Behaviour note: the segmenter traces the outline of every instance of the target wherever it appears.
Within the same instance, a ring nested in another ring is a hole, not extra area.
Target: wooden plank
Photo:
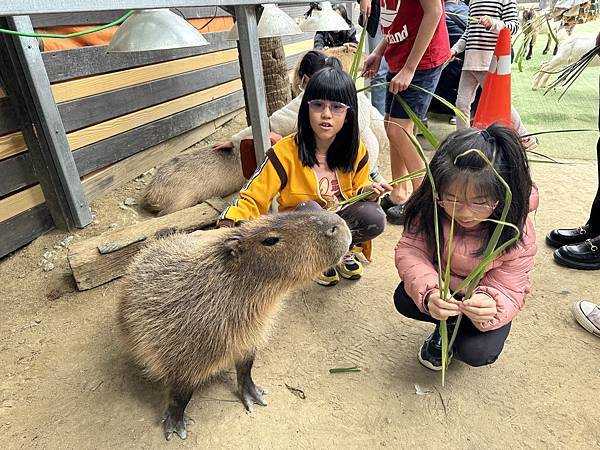
[[[54,84],[51,88],[57,103],[97,94],[134,85],[199,69],[237,60],[237,48],[214,53],[201,55],[179,60],[166,62],[148,66],[125,70],[114,73],[107,74]]]
[[[119,18],[125,14],[128,10],[111,10],[107,11],[100,11],[81,13],[59,13],[34,15],[31,19],[34,27],[39,28],[70,25],[101,25],[109,23]],[[199,7],[195,8],[178,8],[177,12],[187,19],[197,18],[212,17],[215,15],[215,7]],[[223,17],[230,15],[220,8],[216,8],[216,17]]]
[[[15,157],[0,161],[0,174],[3,174],[0,178],[0,198],[13,192],[23,188],[37,183],[37,177],[34,172],[29,153],[28,152],[19,155]]]
[[[139,67],[194,56],[236,48],[236,41],[225,40],[229,32],[214,32],[212,33],[203,33],[209,42],[207,46],[134,53],[106,53],[107,46],[96,46],[46,52],[42,55],[50,79],[53,83],[66,80]]]
[[[87,146],[74,152],[74,158],[81,176],[85,175],[113,163],[119,161],[168,139],[208,122],[227,113],[233,112],[243,107],[244,103],[243,94],[240,90],[211,102],[194,107],[115,136]],[[0,163],[0,172],[2,167]]]
[[[29,243],[36,238],[54,227],[54,223],[46,205],[42,204],[0,223],[0,236],[3,236],[0,240],[0,258],[1,258],[23,246]]]
[[[0,160],[23,152],[27,151],[27,148],[23,134],[20,132],[16,132],[4,136],[0,136]]]
[[[195,56],[121,71],[54,84],[52,89],[56,102],[59,103],[130,86],[212,66],[238,60],[237,48],[214,53]],[[314,47],[311,39],[288,44],[284,46],[286,56],[305,51]]]
[[[149,242],[156,238],[156,233],[162,230],[171,229],[187,232],[191,232],[208,226],[216,222],[220,212],[208,203],[202,203],[193,207],[161,217],[149,219],[121,230],[107,232],[101,235],[90,238],[84,241],[72,243],[69,248],[68,259],[72,272],[79,290],[87,290],[101,285],[122,276],[125,272],[133,256]],[[98,249],[110,245],[122,248],[102,255]]]
[[[8,97],[0,97],[0,135],[12,132],[18,129],[19,125],[16,114]]]
[[[0,223],[25,211],[43,203],[44,203],[45,199],[39,184],[0,200]]]
[[[132,129],[145,124],[165,117],[234,92],[242,88],[241,80],[238,79],[173,100],[113,119],[68,134],[68,139],[71,150],[75,150],[82,147]]]
[[[87,195],[92,200],[102,196],[114,189],[124,184],[167,159],[184,150],[210,135],[222,124],[233,117],[236,113],[231,113],[219,119],[210,122],[157,145],[111,166],[86,178],[83,183]]]
[[[66,130],[70,131],[78,129],[149,107],[158,104],[229,81],[239,78],[239,68],[237,62],[231,62],[189,72],[108,92],[59,104],[59,110]]]

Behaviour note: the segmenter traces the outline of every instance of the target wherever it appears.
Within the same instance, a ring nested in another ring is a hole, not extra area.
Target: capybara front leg
[[[190,390],[176,386],[172,386],[170,391],[169,402],[163,421],[163,429],[166,440],[170,440],[175,432],[182,439],[187,439],[187,430],[186,426],[193,420],[185,415],[184,411],[192,396],[194,390]]]
[[[251,377],[251,371],[254,360],[254,353],[247,358],[241,361],[236,364],[238,387],[240,398],[245,407],[248,412],[252,412],[252,408],[253,404],[258,404],[265,407],[267,403],[262,396],[265,394],[265,391],[254,383]]]

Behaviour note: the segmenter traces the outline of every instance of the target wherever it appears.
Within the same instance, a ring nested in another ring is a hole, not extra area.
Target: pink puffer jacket
[[[479,330],[486,331],[499,328],[511,321],[524,306],[525,298],[530,291],[529,275],[534,266],[534,257],[537,251],[535,230],[532,220],[528,217],[523,232],[523,240],[509,251],[502,254],[489,266],[475,291],[487,294],[496,301],[497,313],[493,319],[485,323],[473,323]],[[405,231],[395,249],[395,264],[408,294],[422,312],[427,313],[424,307],[424,296],[432,289],[439,289],[437,266],[432,263],[432,254],[428,250],[422,235],[410,233]],[[455,229],[451,262],[451,276],[450,289],[455,290],[480,262],[481,257],[471,256],[481,247],[480,232],[476,230],[472,231]],[[536,210],[539,202],[538,188],[534,186],[530,200],[530,211]],[[444,242],[448,242],[450,220],[443,220]],[[445,267],[447,259],[447,245],[442,252],[442,267]]]

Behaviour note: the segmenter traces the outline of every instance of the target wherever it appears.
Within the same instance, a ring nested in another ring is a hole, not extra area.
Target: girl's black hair
[[[343,70],[342,65],[338,58],[333,57],[329,57],[325,54],[317,50],[309,50],[303,57],[298,67],[298,78],[302,79],[304,75],[308,76],[310,78],[314,73],[323,68],[328,66],[333,67],[339,70]]]
[[[310,79],[305,89],[299,110],[296,140],[298,147],[298,156],[304,166],[311,167],[318,164],[316,156],[316,143],[313,130],[310,123],[308,101],[318,99],[340,102],[350,106],[347,110],[344,124],[342,128],[337,134],[327,153],[327,163],[330,169],[334,170],[338,169],[344,172],[352,172],[358,154],[359,142],[358,119],[358,104],[356,88],[353,80],[345,71],[330,67],[325,67],[314,74]]]
[[[349,26],[353,23],[348,19],[347,11],[346,7],[342,4],[338,3],[333,6],[333,10],[339,12],[341,16],[346,22]]]
[[[470,128],[454,132],[442,143],[429,164],[439,197],[454,181],[463,186],[466,191],[471,185],[477,193],[499,202],[490,218],[499,219],[505,204],[505,189],[486,162],[475,151],[456,160],[458,156],[471,149],[477,149],[482,151],[511,189],[513,198],[505,221],[515,225],[521,232],[521,240],[529,209],[529,203],[532,187],[532,181],[529,170],[528,161],[520,139],[512,129],[495,123],[484,130]],[[434,204],[430,180],[426,176],[423,182],[410,198],[405,207],[405,226],[410,232],[423,234],[430,250],[435,255]],[[483,223],[485,229],[481,247],[474,256],[482,255],[492,235],[496,224],[488,221]],[[515,233],[514,228],[504,227],[497,246],[511,239]],[[439,214],[440,222],[444,213],[440,207]],[[507,250],[516,245],[514,242]],[[443,235],[439,241],[443,244]]]

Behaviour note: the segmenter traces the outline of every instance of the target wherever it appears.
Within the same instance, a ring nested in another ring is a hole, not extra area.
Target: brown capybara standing
[[[156,173],[148,185],[143,196],[143,206],[160,216],[193,206],[211,197],[223,197],[240,190],[245,182],[242,172],[239,153],[236,149],[228,150],[215,150],[210,147],[203,147],[179,155],[167,161],[157,169]]]
[[[164,434],[168,441],[174,432],[184,439],[187,435],[185,409],[194,391],[211,377],[232,366],[236,366],[239,394],[246,409],[250,411],[253,403],[264,405],[263,390],[253,383],[251,373],[255,352],[264,344],[283,297],[289,289],[316,276],[327,268],[336,264],[347,251],[351,241],[351,234],[343,219],[332,212],[267,214],[234,228],[223,228],[194,235],[175,235],[152,242],[135,257],[125,278],[118,309],[118,320],[135,361],[141,365],[149,377],[162,382],[170,388],[170,398],[164,421]],[[297,258],[300,252],[303,256],[302,261]]]

